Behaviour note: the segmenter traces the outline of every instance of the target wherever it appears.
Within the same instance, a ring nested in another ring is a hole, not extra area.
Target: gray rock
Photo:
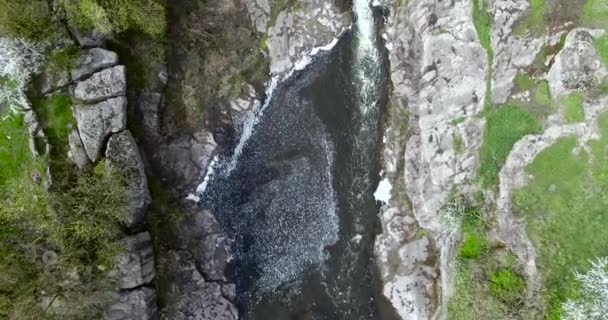
[[[187,319],[206,320],[234,320],[238,319],[238,313],[235,307],[222,293],[222,285],[214,282],[207,282],[198,271],[189,254],[182,251],[171,251],[168,255],[167,268],[173,271],[169,280],[171,284],[167,293],[169,297],[168,306],[161,317],[161,319],[168,320],[183,320]]]
[[[91,164],[79,134],[78,130],[74,129],[68,136],[68,140],[70,149],[69,153],[69,157],[74,164],[76,164],[79,169],[83,169]]]
[[[107,306],[104,311],[104,320],[149,320],[157,318],[157,308],[156,293],[154,289],[143,287],[138,289],[114,293],[110,303]]]
[[[155,137],[159,135],[160,129],[160,117],[159,115],[162,96],[160,93],[150,92],[144,92],[139,96],[138,103],[139,108],[143,115],[143,119],[142,123],[145,137]]]
[[[126,182],[126,187],[128,208],[125,223],[128,228],[132,228],[143,223],[147,209],[151,201],[151,197],[148,188],[147,178],[141,156],[135,141],[128,129],[111,136],[108,142],[106,151],[107,165],[119,169],[121,174],[123,174]]]
[[[557,96],[574,91],[581,91],[596,87],[602,84],[603,79],[606,77],[607,73],[595,48],[593,42],[593,38],[589,31],[584,29],[574,29],[567,35],[565,46],[556,57],[555,61],[548,75],[549,84],[553,95]]]
[[[108,40],[112,39],[111,35],[104,34],[99,31],[95,29],[89,30],[82,30],[75,28],[71,30],[73,35],[78,43],[82,47],[103,47]]]
[[[103,143],[111,133],[116,133],[126,129],[126,113],[127,99],[124,97],[113,98],[93,105],[75,105],[73,110],[82,143],[90,160],[95,163],[99,158]]]
[[[218,281],[226,281],[225,272],[229,257],[228,252],[228,244],[227,239],[223,236],[218,223],[213,214],[207,210],[195,210],[187,212],[179,228],[181,243],[180,247],[193,253],[194,260],[200,271],[207,280]]]
[[[110,278],[114,279],[119,289],[132,289],[149,283],[155,278],[155,269],[151,238],[149,232],[144,232],[121,240],[122,247],[124,251],[115,258],[115,262],[114,269],[108,273]]]
[[[71,73],[72,81],[79,81],[103,69],[114,66],[118,64],[118,57],[116,53],[100,48],[93,48],[83,53],[76,61]]]
[[[39,81],[39,85],[41,94],[45,95],[62,88],[66,87],[72,83],[69,72],[66,70],[58,70],[47,68],[40,76]]]
[[[78,82],[74,90],[74,98],[85,103],[93,103],[119,96],[125,95],[126,91],[126,72],[124,66],[120,65],[95,73],[89,78],[83,81]]]

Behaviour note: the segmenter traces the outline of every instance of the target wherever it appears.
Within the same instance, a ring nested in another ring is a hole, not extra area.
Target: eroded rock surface
[[[118,57],[116,53],[100,48],[95,48],[88,50],[82,54],[77,58],[71,71],[71,76],[74,81],[79,81],[103,69],[115,66],[118,62]]]
[[[93,163],[99,159],[101,150],[108,137],[112,133],[116,133],[126,129],[127,120],[126,116],[127,98],[123,97],[114,98],[90,105],[75,105],[73,108],[73,113],[76,120],[81,140],[88,157]]]
[[[142,223],[149,205],[151,201],[151,197],[148,188],[147,179],[143,165],[142,159],[134,139],[130,132],[125,130],[119,133],[113,134],[109,139],[105,155],[107,160],[107,165],[117,169],[122,176],[126,183],[127,209],[127,213],[125,219],[125,224],[129,229]]]
[[[115,279],[119,289],[133,289],[151,283],[155,276],[155,271],[154,258],[151,238],[149,232],[144,232],[126,238],[121,241],[122,251],[115,259],[114,269],[110,273],[110,277]]]
[[[157,318],[157,314],[156,293],[154,289],[146,287],[142,287],[137,289],[113,293],[112,302],[108,305],[104,311],[104,319],[109,320],[148,320]]]
[[[77,83],[74,92],[74,98],[78,101],[86,103],[95,103],[104,100],[120,96],[124,96],[126,93],[126,71],[124,66],[120,65],[95,73],[87,79]]]

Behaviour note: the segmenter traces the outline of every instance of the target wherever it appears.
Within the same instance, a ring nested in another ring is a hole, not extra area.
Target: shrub
[[[0,0],[0,37],[23,38],[35,40],[41,40],[50,36],[53,32],[51,15],[47,0]]]
[[[604,257],[592,262],[592,268],[585,274],[575,273],[576,280],[581,286],[579,298],[574,300],[568,300],[563,306],[563,320],[591,320],[595,319],[599,320],[604,319],[608,313],[608,257]]]
[[[155,37],[159,37],[165,34],[165,9],[161,4],[154,0],[60,0],[66,10],[68,21],[72,24],[85,29],[90,29],[94,28],[105,34],[118,33],[131,29],[138,30]]]
[[[498,299],[509,305],[516,305],[522,302],[525,289],[525,283],[522,277],[514,272],[509,268],[504,268],[491,274],[490,279],[490,291],[493,296]]]

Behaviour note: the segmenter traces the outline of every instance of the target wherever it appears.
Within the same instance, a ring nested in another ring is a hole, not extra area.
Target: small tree
[[[575,273],[575,278],[581,285],[580,298],[575,300],[568,300],[563,306],[563,310],[564,314],[563,319],[568,320],[604,320],[608,319],[608,257],[599,258],[592,263],[591,269],[585,274]]]

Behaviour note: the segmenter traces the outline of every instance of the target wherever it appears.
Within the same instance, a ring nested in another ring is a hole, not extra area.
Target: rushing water
[[[201,204],[213,212],[232,243],[233,259],[230,264],[229,275],[237,284],[237,304],[243,318],[264,320],[295,319],[383,319],[379,290],[373,260],[373,243],[377,228],[378,207],[373,198],[373,192],[378,183],[379,159],[381,140],[381,116],[386,100],[384,52],[380,52],[374,13],[367,0],[355,0],[353,8],[356,23],[353,31],[343,35],[331,51],[316,55],[308,66],[283,81],[272,80],[266,101],[247,116],[240,127],[241,139],[232,151],[215,162],[212,171],[200,188]]]

